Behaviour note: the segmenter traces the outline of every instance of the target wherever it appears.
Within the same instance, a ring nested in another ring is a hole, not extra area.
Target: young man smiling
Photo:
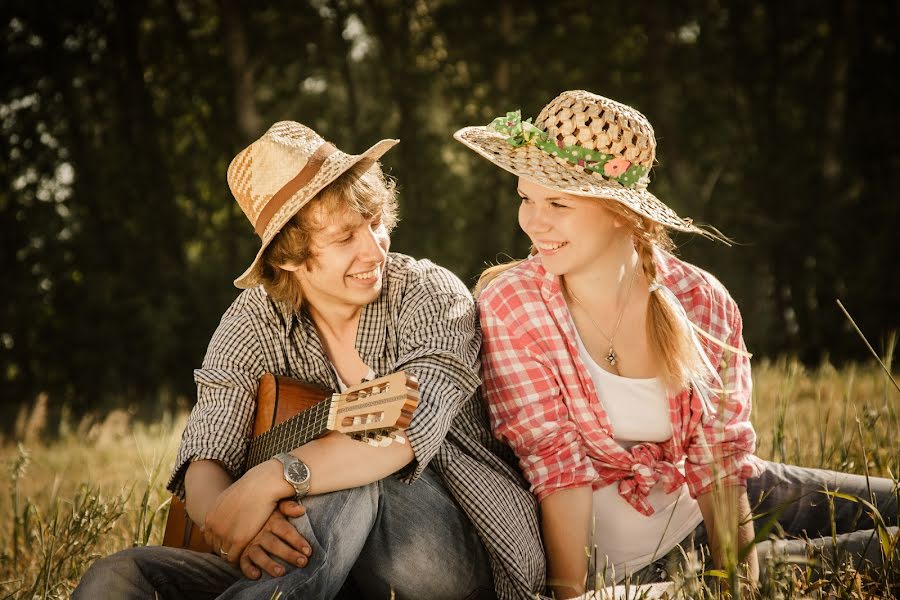
[[[211,341],[201,369],[195,371],[199,397],[186,428],[169,488],[185,500],[188,513],[220,556],[164,547],[129,549],[97,562],[84,577],[74,597],[269,598],[278,590],[287,598],[334,598],[348,579],[369,598],[525,598],[544,588],[544,566],[534,501],[504,448],[490,435],[478,390],[480,338],[472,296],[454,275],[431,262],[389,252],[390,232],[396,220],[395,190],[376,162],[397,141],[385,139],[360,155],[344,154],[301,123],[280,121],[233,159],[227,174],[232,192],[262,241],[259,254],[234,285],[245,289],[226,312]],[[269,371],[336,389],[401,370],[417,376],[422,399],[405,434],[407,443],[375,448],[334,432],[243,471],[260,376]]]

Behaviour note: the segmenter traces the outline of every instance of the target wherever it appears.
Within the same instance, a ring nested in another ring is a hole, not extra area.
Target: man
[[[480,338],[473,299],[457,277],[430,262],[388,252],[396,211],[395,191],[376,161],[397,142],[384,139],[361,155],[344,154],[303,124],[279,121],[233,160],[227,173],[230,189],[263,242],[254,262],[234,283],[244,290],[226,312],[211,341],[202,368],[195,371],[199,397],[186,428],[169,488],[185,500],[188,513],[220,556],[164,547],[127,549],[96,563],[83,578],[74,597],[255,598],[334,598],[348,579],[369,598],[430,598],[527,598],[544,588],[544,566],[534,501],[501,445],[490,434],[478,391]],[[422,395],[403,442],[375,448],[333,432],[242,473],[260,376],[270,371],[336,389],[401,370],[415,375]]]

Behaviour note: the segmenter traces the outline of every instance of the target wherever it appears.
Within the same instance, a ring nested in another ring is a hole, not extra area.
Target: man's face
[[[380,294],[383,280],[385,261],[390,243],[390,237],[380,213],[372,218],[366,218],[354,212],[347,211],[340,213],[316,216],[323,227],[312,235],[311,244],[312,256],[302,265],[285,267],[293,270],[300,283],[304,299],[314,310],[325,313],[346,308],[360,308],[374,301]]]

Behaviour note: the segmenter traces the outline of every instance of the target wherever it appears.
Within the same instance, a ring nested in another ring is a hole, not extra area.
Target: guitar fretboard
[[[271,458],[278,453],[290,451],[320,436],[326,432],[329,413],[332,399],[329,397],[277,425],[252,440],[249,447],[246,468],[247,470]]]

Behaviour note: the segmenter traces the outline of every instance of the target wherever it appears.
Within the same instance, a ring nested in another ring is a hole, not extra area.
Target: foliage
[[[894,236],[900,205],[892,196],[900,181],[898,134],[898,4],[892,0],[808,2],[690,0],[678,3],[630,3],[613,8],[603,3],[448,0],[271,0],[250,4],[227,0],[102,0],[56,3],[7,0],[0,5],[0,24],[4,45],[0,67],[0,265],[12,300],[0,308],[0,374],[8,411],[46,391],[53,411],[134,403],[153,415],[192,393],[191,368],[197,365],[217,320],[236,293],[230,283],[255,253],[257,242],[224,183],[229,158],[276,119],[293,118],[311,125],[341,147],[357,153],[384,136],[403,140],[384,160],[400,183],[402,216],[393,249],[444,263],[469,283],[485,263],[525,254],[528,245],[517,230],[514,181],[452,140],[451,132],[518,108],[530,117],[562,89],[587,88],[630,104],[648,114],[660,141],[652,189],[678,212],[715,225],[738,242],[731,250],[702,240],[680,239],[684,256],[719,275],[744,309],[748,345],[759,355],[795,354],[815,365],[828,348],[834,361],[865,356],[833,301],[839,296],[872,339],[897,329],[900,291],[888,275],[898,258]]]

